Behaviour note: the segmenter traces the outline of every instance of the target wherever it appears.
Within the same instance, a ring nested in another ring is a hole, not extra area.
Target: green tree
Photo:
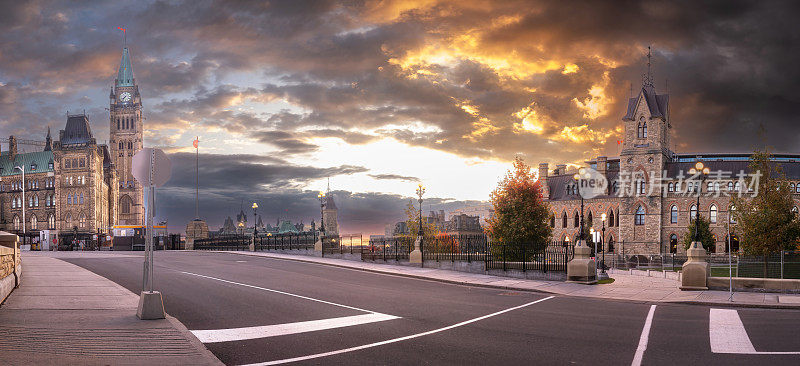
[[[499,182],[497,188],[491,193],[490,200],[494,209],[494,216],[487,221],[487,231],[491,236],[494,242],[505,246],[507,258],[514,260],[521,259],[524,251],[526,255],[535,255],[543,251],[550,240],[552,229],[549,224],[548,220],[550,216],[549,210],[543,200],[540,182],[535,178],[530,169],[521,158],[517,157],[513,163],[513,169],[509,170],[503,180]]]
[[[800,232],[800,220],[796,214],[792,212],[795,204],[787,181],[780,165],[771,162],[771,155],[768,148],[762,151],[755,151],[751,157],[749,166],[751,173],[750,177],[746,180],[748,187],[753,187],[757,193],[754,198],[751,193],[745,193],[741,196],[735,196],[731,199],[735,207],[734,216],[737,223],[736,230],[740,235],[741,244],[745,254],[765,257],[771,253],[796,247]]]
[[[406,223],[409,231],[408,236],[415,239],[418,236],[420,211],[418,206],[415,206],[414,201],[410,201],[404,210],[407,218]],[[425,242],[430,242],[431,239],[435,237],[437,230],[435,224],[427,221],[423,216],[422,222],[423,230],[423,238]]]
[[[702,244],[703,248],[708,252],[715,244],[715,240],[713,234],[710,229],[710,223],[707,219],[700,215],[695,226],[695,218],[691,218],[687,233],[684,235],[683,242],[685,249],[689,249],[690,245],[694,241],[696,228],[699,234],[698,239]]]

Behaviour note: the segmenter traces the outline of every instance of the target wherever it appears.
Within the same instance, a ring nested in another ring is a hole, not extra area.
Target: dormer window
[[[637,128],[637,138],[647,138],[647,125],[644,116],[641,116]]]
[[[30,166],[30,170],[33,171],[37,170],[37,165],[36,163],[32,163]]]

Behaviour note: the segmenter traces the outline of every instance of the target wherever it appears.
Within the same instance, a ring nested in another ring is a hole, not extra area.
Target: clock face
[[[124,102],[129,102],[131,99],[131,94],[128,92],[123,92],[120,96],[120,100]]]

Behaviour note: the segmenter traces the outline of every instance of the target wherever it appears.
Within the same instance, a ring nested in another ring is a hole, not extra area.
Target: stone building
[[[624,138],[619,158],[600,156],[587,162],[584,170],[603,177],[606,184],[602,192],[584,202],[584,221],[599,231],[601,227],[601,214],[607,214],[605,237],[608,251],[649,254],[685,252],[682,242],[697,208],[697,196],[700,195],[700,215],[709,220],[716,242],[713,251],[722,252],[726,250],[727,224],[736,225],[729,213],[736,208],[730,204],[732,195],[751,194],[744,176],[752,173],[748,167],[750,153],[676,153],[670,149],[671,129],[669,95],[657,93],[652,81],[652,76],[648,73],[638,94],[628,100],[626,115],[622,119],[624,127]],[[577,169],[567,169],[567,164],[559,164],[551,171],[548,163],[540,163],[538,169],[539,180],[543,182],[544,197],[551,210],[550,224],[553,229],[553,240],[575,239],[579,233],[581,203],[577,183],[573,177]],[[781,166],[795,194],[795,200],[800,204],[800,154],[774,154],[773,164]],[[702,187],[699,179],[688,172],[698,161],[702,161],[712,172]],[[734,251],[738,249],[738,238],[731,234],[731,246]]]
[[[0,225],[7,231],[22,233],[22,210],[25,205],[25,232],[36,234],[40,230],[55,229],[61,232],[77,232],[81,234],[110,233],[117,220],[117,176],[107,146],[98,144],[93,136],[87,116],[83,114],[67,115],[66,129],[59,131],[59,141],[52,141],[49,130],[43,150],[38,152],[18,153],[17,141],[13,136],[9,138],[9,150],[0,154]],[[25,168],[25,197],[23,201],[23,187],[21,170],[14,167]]]
[[[338,209],[334,201],[333,195],[331,193],[329,187],[327,192],[324,198],[324,204],[322,212],[324,228],[325,235],[331,236],[335,236],[339,234],[338,217]]]

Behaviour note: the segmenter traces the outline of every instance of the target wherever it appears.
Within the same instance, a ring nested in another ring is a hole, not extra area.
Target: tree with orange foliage
[[[530,167],[518,156],[513,163],[513,169],[509,171],[491,194],[490,200],[494,209],[494,216],[487,221],[488,226],[486,230],[491,236],[493,241],[505,245],[507,250],[521,257],[524,250],[529,255],[535,255],[543,251],[550,240],[552,229],[548,222],[550,214],[549,210],[543,200],[541,184],[534,176]]]

